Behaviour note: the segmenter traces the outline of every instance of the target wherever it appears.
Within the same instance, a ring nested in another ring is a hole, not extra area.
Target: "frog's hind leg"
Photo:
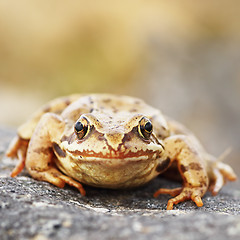
[[[63,189],[66,183],[78,189],[82,195],[85,195],[85,191],[80,183],[67,176],[62,173],[55,167],[54,160],[53,144],[56,144],[53,139],[58,139],[59,135],[63,131],[65,122],[59,117],[55,114],[51,113],[45,113],[40,120],[37,126],[29,143],[26,159],[26,167],[31,176],[36,179],[41,181],[45,181],[53,184]]]
[[[220,190],[224,185],[227,181],[235,181],[237,178],[232,168],[228,165],[219,161],[215,161],[217,162],[212,163],[211,170],[212,168],[212,171],[210,175],[210,183],[209,190],[212,194],[213,195],[217,195]]]
[[[18,136],[14,138],[10,144],[10,145],[6,153],[7,158],[8,157],[15,158],[15,157],[18,158],[18,162],[17,164],[11,173],[11,177],[14,177],[18,175],[23,169],[25,165],[26,154],[29,141],[21,138]]]

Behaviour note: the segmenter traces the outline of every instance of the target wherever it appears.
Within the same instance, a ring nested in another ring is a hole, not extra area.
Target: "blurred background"
[[[104,92],[130,95],[142,98],[150,104],[160,109],[166,114],[178,120],[187,126],[197,135],[209,152],[219,157],[229,146],[233,149],[227,160],[240,175],[239,156],[240,152],[240,0],[231,0],[193,1],[189,0],[173,1],[156,0],[140,1],[109,1],[103,0],[99,1],[27,0],[18,1],[6,0],[0,0],[0,125],[15,128],[27,119],[34,110],[47,101],[55,97],[73,93]]]

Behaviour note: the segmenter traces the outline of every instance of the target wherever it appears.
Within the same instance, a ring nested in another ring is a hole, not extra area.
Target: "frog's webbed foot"
[[[168,194],[174,197],[168,201],[167,208],[167,210],[172,210],[173,208],[174,203],[175,205],[179,203],[190,199],[194,202],[195,202],[198,207],[204,206],[201,198],[203,191],[203,189],[199,188],[184,187],[184,188],[167,189],[163,188],[162,188],[158,190],[154,193],[154,197],[156,197],[160,194]]]
[[[14,158],[18,158],[18,162],[17,164],[11,173],[11,177],[14,177],[18,175],[23,169],[25,165],[25,162],[27,150],[29,140],[26,140],[21,138],[17,136],[12,141],[6,153],[6,156],[9,157]]]
[[[212,194],[213,195],[217,195],[220,190],[227,181],[234,181],[238,178],[237,177],[232,168],[228,165],[219,161],[215,161],[212,166],[212,170],[210,179],[210,183],[209,190]]]

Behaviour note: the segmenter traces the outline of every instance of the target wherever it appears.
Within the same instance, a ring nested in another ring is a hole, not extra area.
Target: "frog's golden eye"
[[[75,131],[76,134],[79,140],[83,139],[88,133],[89,131],[89,123],[86,118],[81,118],[81,119],[77,121],[74,127]]]
[[[144,138],[147,139],[149,139],[152,132],[153,128],[151,121],[145,117],[144,117],[140,120],[138,130],[140,135]]]

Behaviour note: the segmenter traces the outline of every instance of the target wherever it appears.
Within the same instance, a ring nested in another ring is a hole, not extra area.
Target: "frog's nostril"
[[[122,133],[106,133],[105,136],[106,141],[107,139],[107,144],[113,148],[115,150],[117,150],[119,145],[123,142],[124,134]]]

